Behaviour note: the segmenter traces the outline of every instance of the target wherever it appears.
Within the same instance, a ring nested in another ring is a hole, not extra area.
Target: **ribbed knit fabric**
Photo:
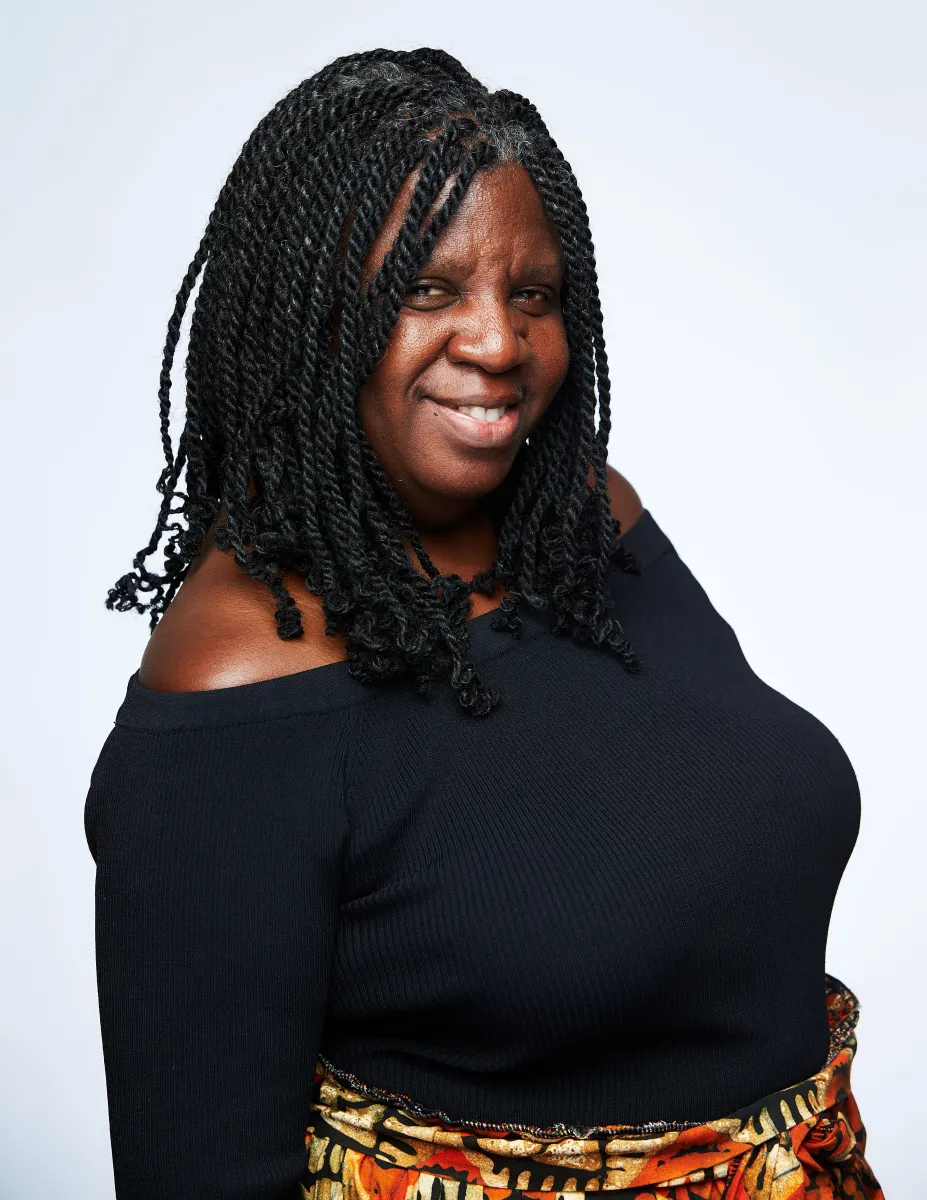
[[[643,668],[631,677],[609,651],[551,635],[548,613],[527,612],[521,640],[493,630],[491,613],[470,622],[474,659],[504,699],[486,720],[468,717],[444,685],[424,699],[401,684],[372,688],[353,679],[345,662],[238,688],[183,694],[149,692],[133,677],[93,773],[86,809],[87,837],[97,863],[98,971],[117,1196],[122,1200],[269,1200],[296,1195],[317,1054],[363,1081],[459,1119],[548,1125],[714,1119],[816,1072],[826,1058],[825,945],[834,895],[859,831],[859,793],[851,766],[836,740],[816,719],[757,679],[735,638],[648,512],[624,538],[643,566],[639,577],[613,571],[610,586]]]

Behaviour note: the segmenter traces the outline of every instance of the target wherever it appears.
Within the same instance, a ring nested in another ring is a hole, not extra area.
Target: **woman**
[[[836,740],[812,717],[764,685],[631,486],[607,464],[609,382],[590,231],[576,181],[531,103],[510,92],[489,93],[445,52],[366,52],[336,61],[292,91],[255,129],[223,188],[170,320],[161,384],[162,506],[153,537],[109,595],[109,607],[150,612],[154,632],[94,771],[87,803],[87,837],[97,863],[98,973],[117,1193],[121,1199],[519,1195],[611,1190],[634,1197],[882,1197],[864,1157],[865,1132],[848,1083],[858,1009],[854,993],[823,970],[830,906],[858,833],[859,797],[853,772]],[[201,271],[186,366],[186,421],[175,453],[169,431],[171,366],[184,312]],[[145,564],[166,533],[163,571]]]

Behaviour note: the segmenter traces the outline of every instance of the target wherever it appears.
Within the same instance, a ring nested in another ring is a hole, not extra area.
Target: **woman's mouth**
[[[438,401],[426,398],[434,416],[442,420],[445,431],[456,441],[470,447],[492,449],[509,445],[517,436],[521,423],[518,404],[492,406],[469,403],[453,405],[446,401]]]
[[[508,406],[494,407],[489,408],[476,405],[465,405],[456,407],[455,411],[464,413],[478,420],[494,423],[501,419],[507,410]]]

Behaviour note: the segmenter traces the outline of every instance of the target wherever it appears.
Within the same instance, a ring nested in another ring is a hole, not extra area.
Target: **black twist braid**
[[[164,466],[156,485],[162,498],[153,535],[106,597],[108,608],[148,611],[154,629],[215,520],[215,543],[274,595],[279,637],[302,634],[299,608],[283,582],[283,569],[297,570],[321,601],[328,633],[345,635],[350,673],[367,682],[405,676],[420,691],[445,677],[471,715],[486,715],[500,698],[480,677],[469,655],[470,593],[492,594],[498,580],[509,593],[492,619],[494,628],[519,635],[521,605],[553,609],[553,630],[609,647],[631,671],[637,663],[612,607],[605,579],[610,561],[634,571],[634,559],[616,545],[619,525],[611,516],[606,473],[611,393],[588,212],[572,172],[531,102],[511,91],[490,92],[447,52],[424,47],[412,51],[376,50],[338,58],[282,98],[251,133],[221,190],[169,319],[158,394]],[[527,168],[560,235],[565,261],[563,312],[570,357],[566,379],[490,503],[499,535],[497,559],[471,581],[439,572],[365,436],[357,415],[356,397],[388,343],[410,284],[455,213],[476,173],[510,160]],[[185,368],[186,418],[175,454],[170,435],[172,369],[185,311],[198,283]],[[418,173],[401,228],[373,279],[363,287],[363,265],[398,193],[413,170]],[[145,566],[166,534],[162,573]]]

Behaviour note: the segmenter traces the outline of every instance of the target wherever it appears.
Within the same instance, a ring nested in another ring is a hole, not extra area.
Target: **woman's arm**
[[[161,695],[142,690],[140,707],[117,719],[94,769],[85,811],[88,842],[96,862],[97,969],[117,1200],[270,1200],[293,1196],[305,1162],[304,1136],[327,987],[336,916],[337,870],[343,836],[340,775],[346,737],[341,713],[298,713],[243,720],[240,704],[229,722],[223,720],[223,698]]]

